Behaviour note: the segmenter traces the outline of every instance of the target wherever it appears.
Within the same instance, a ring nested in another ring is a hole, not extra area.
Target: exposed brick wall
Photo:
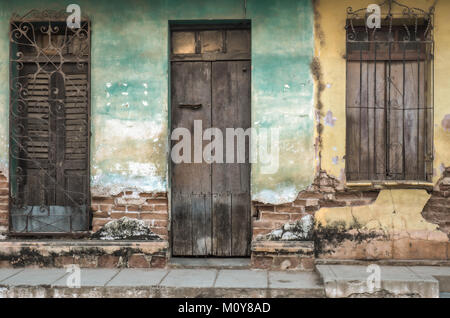
[[[442,178],[437,184],[434,190],[430,199],[424,209],[422,213],[423,217],[429,222],[439,225],[439,229],[444,232],[450,237],[450,167],[447,167]]]
[[[308,214],[313,215],[322,207],[337,207],[350,206],[367,205],[373,203],[376,199],[378,195],[378,191],[345,191],[338,180],[329,176],[325,172],[321,172],[312,185],[308,190],[300,192],[296,200],[292,203],[277,205],[264,204],[257,202],[253,202],[254,211],[256,212],[253,222],[253,237],[266,234],[288,222],[297,220]]]
[[[166,240],[168,239],[168,201],[166,193],[137,193],[130,191],[126,191],[114,196],[93,196],[91,202],[91,208],[93,217],[92,230],[96,232],[107,223],[112,220],[121,218],[125,216],[137,219],[142,220],[150,227],[152,231]]]
[[[0,175],[0,234],[2,233],[6,233],[8,230],[9,215],[8,200],[9,189],[8,182],[6,177],[2,175]]]

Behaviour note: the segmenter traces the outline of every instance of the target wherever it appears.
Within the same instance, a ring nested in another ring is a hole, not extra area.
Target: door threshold
[[[188,269],[196,268],[200,268],[235,269],[247,269],[251,267],[251,261],[250,257],[246,258],[209,258],[171,257],[168,264],[170,268],[190,268]]]

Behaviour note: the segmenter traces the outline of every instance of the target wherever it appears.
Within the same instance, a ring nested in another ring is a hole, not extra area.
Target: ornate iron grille
[[[90,110],[90,23],[86,18],[82,19],[80,28],[74,29],[68,28],[66,22],[67,15],[63,12],[46,11],[42,12],[33,10],[24,16],[14,15],[10,22],[10,213],[10,233],[71,233],[89,230],[89,160]]]
[[[346,174],[349,181],[378,181],[394,180],[417,181],[431,181],[433,173],[433,58],[434,51],[433,30],[433,20],[434,6],[427,11],[408,7],[394,0],[389,0],[380,4],[382,11],[381,28],[368,29],[366,22],[368,18],[367,8],[354,11],[351,7],[347,9],[347,33],[346,48],[347,70],[346,115],[347,121],[346,163]]]

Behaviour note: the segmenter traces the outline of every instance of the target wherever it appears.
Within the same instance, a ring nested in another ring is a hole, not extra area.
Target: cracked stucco
[[[448,241],[448,235],[438,230],[438,226],[428,222],[422,217],[421,212],[431,196],[424,190],[401,190],[393,189],[391,190],[381,190],[376,200],[373,204],[365,206],[350,206],[335,208],[323,208],[318,211],[315,216],[316,224],[321,224],[323,227],[332,226],[336,224],[344,224],[347,229],[358,227],[364,231],[373,231],[382,232],[386,235],[399,238],[406,236],[417,239],[431,240]]]

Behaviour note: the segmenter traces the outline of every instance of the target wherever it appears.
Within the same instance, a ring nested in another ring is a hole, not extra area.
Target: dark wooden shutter
[[[10,153],[11,197],[11,232],[16,234],[29,233],[69,233],[87,231],[89,227],[89,95],[90,88],[89,81],[90,40],[89,21],[83,21],[80,29],[68,30],[64,21],[49,21],[47,26],[52,28],[51,38],[40,22],[34,25],[35,34],[26,36],[10,36],[14,40],[11,49],[12,55],[10,123],[11,149]],[[16,34],[24,22],[12,21],[11,26],[11,34]],[[50,38],[52,43],[60,49],[50,46]]]
[[[432,177],[432,106],[430,68],[431,62],[430,47],[431,43],[418,40],[414,42],[406,41],[402,42],[404,29],[397,27],[392,32],[393,41],[389,43],[387,32],[378,32],[376,41],[366,41],[363,37],[347,43],[346,111],[347,117],[346,167],[347,181],[381,181],[385,180],[430,181]],[[358,35],[367,35],[362,30]]]

